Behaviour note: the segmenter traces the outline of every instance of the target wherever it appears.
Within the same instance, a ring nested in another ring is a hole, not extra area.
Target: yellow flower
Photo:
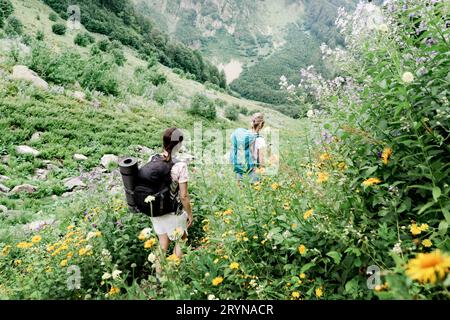
[[[311,215],[312,217],[312,215],[314,211],[315,210],[311,209],[307,211],[306,211],[303,216],[304,218],[304,220],[307,220]]]
[[[65,259],[60,262],[60,266],[63,267],[67,266],[68,261],[66,260],[68,259]]]
[[[331,156],[327,153],[322,153],[324,154],[320,155],[320,160],[323,161],[330,160],[331,158]]]
[[[417,235],[421,233],[422,232],[421,228],[419,228],[415,223],[411,225],[410,230],[413,235]]]
[[[426,239],[422,241],[422,245],[425,247],[431,247],[432,245],[432,241],[430,239]]]
[[[212,282],[213,285],[216,286],[220,285],[223,281],[224,280],[223,277],[217,277],[213,279]]]
[[[168,257],[167,258],[168,261],[173,262],[178,264],[179,262],[180,264],[180,258],[177,258],[179,257],[175,254],[173,254]]]
[[[12,247],[10,245],[6,245],[2,250],[2,256],[5,256],[9,254],[10,250]]]
[[[278,189],[280,186],[279,184],[275,182],[276,183],[272,183],[271,186],[272,190],[274,190],[274,191]]]
[[[72,225],[70,225],[65,229],[70,230],[74,229],[74,226]]]
[[[317,183],[321,183],[326,182],[329,178],[329,174],[325,172],[319,172],[318,174]]]
[[[300,293],[298,291],[294,291],[293,293],[292,291],[292,298],[296,299],[300,298]]]
[[[316,288],[315,291],[316,298],[317,297],[319,298],[323,296],[323,292],[322,288]]]
[[[33,243],[23,242],[21,242],[17,244],[17,248],[22,249],[27,249],[33,246]]]
[[[20,265],[22,262],[22,260],[18,259],[19,260],[15,260],[14,263],[16,266]]]
[[[120,293],[120,288],[116,287],[111,287],[110,292],[109,290],[109,295],[114,295]]]
[[[156,239],[154,238],[152,238],[148,240],[144,243],[144,248],[147,249],[152,248],[156,242]]]
[[[377,178],[370,178],[363,181],[363,184],[365,187],[372,186],[372,185],[381,183],[381,180]]]
[[[223,214],[224,215],[230,215],[234,212],[233,211],[232,209],[228,209],[224,211]]]
[[[422,231],[427,231],[429,227],[429,225],[427,224],[420,224],[422,225],[418,228]]]
[[[304,273],[302,273],[299,275],[300,279],[305,279],[306,278],[306,274]]]
[[[299,226],[295,223],[293,223],[291,226],[292,229],[295,229]]]
[[[388,164],[388,160],[389,160],[393,153],[393,150],[390,148],[386,147],[386,149],[385,147],[382,153],[382,155],[381,157],[384,164],[386,165]]]
[[[79,256],[83,256],[88,253],[88,249],[84,248],[79,249],[79,253],[78,251]]]
[[[304,255],[306,252],[307,249],[303,244],[299,246],[298,249],[299,253],[302,255]]]
[[[229,267],[231,268],[229,269],[235,270],[239,269],[239,265],[240,267],[239,263],[235,262],[232,262]]]
[[[435,284],[438,279],[442,280],[449,271],[450,267],[450,257],[445,253],[441,253],[440,249],[430,253],[420,253],[413,259],[408,262],[407,266],[406,275],[412,279],[418,281],[422,283],[430,283]]]
[[[219,261],[219,259],[217,258],[212,262],[215,264],[217,264]]]
[[[283,208],[286,210],[289,210],[290,208],[290,204],[286,202],[286,203],[283,204]]]
[[[261,190],[261,186],[260,185],[256,185],[255,187],[254,185],[254,188],[256,191],[260,191]]]
[[[346,164],[344,162],[340,162],[338,165],[338,168],[342,171],[344,171],[346,168]]]
[[[43,238],[39,235],[37,235],[33,237],[31,241],[33,243],[39,243],[42,239]]]
[[[73,257],[73,253],[71,252],[70,251],[67,255],[68,260],[69,259]]]

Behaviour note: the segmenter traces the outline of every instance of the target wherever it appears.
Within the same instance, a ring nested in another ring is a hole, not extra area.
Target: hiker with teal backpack
[[[257,168],[264,168],[265,163],[264,158],[264,149],[266,145],[265,140],[260,134],[260,132],[263,128],[265,123],[263,113],[255,113],[252,117],[250,129],[239,128],[234,131],[231,136],[231,142],[232,146],[230,154],[231,161],[233,168],[238,180],[238,185],[244,179],[244,175],[248,175],[251,183],[259,182],[259,178],[257,172]]]

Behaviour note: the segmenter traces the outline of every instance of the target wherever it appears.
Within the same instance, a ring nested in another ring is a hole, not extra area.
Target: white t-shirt
[[[266,147],[266,143],[264,138],[262,137],[257,137],[254,143],[253,154],[254,160],[257,161],[258,155],[258,151],[261,149]]]

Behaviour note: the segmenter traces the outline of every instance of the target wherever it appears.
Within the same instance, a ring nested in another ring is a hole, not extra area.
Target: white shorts
[[[187,235],[187,221],[188,215],[183,209],[183,213],[179,215],[171,214],[166,214],[162,216],[156,217],[150,217],[156,234],[159,235],[167,234],[170,240],[174,242],[177,238],[177,234],[176,236],[175,231],[178,227],[182,231],[178,238],[180,238],[185,232]]]

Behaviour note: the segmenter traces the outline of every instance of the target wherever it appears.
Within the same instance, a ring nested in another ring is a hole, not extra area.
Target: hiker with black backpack
[[[263,169],[265,164],[264,153],[264,149],[266,145],[265,139],[260,134],[260,132],[263,128],[265,123],[264,114],[258,112],[253,115],[251,121],[251,129],[239,128],[234,131],[231,136],[231,141],[232,145],[230,155],[234,171],[238,180],[238,184],[239,186],[245,175],[248,175],[251,183],[255,183],[259,181],[257,169]]]
[[[168,250],[171,241],[186,240],[188,234],[187,230],[193,224],[193,218],[188,189],[188,167],[186,162],[178,161],[175,156],[181,147],[183,139],[183,134],[178,128],[168,128],[163,135],[163,152],[160,154],[153,155],[148,163],[139,169],[136,187],[134,191],[134,195],[137,207],[140,212],[150,215],[154,230],[158,236],[160,245],[164,253]],[[174,249],[174,254],[181,259],[182,251],[180,245],[177,243]]]

